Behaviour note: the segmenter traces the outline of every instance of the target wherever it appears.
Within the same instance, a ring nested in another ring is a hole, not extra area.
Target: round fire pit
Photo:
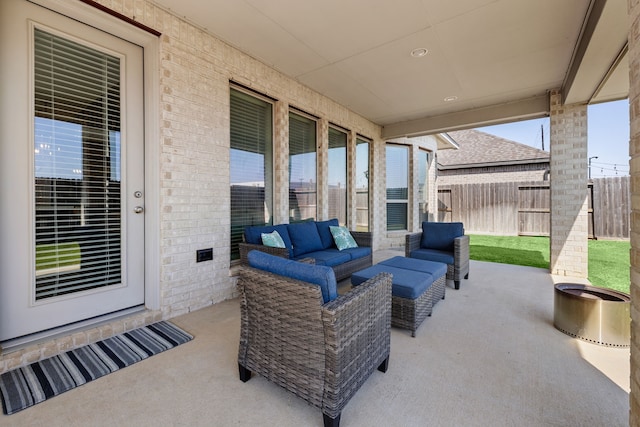
[[[617,347],[630,347],[630,296],[624,293],[604,288],[570,283],[559,283],[555,285],[554,298],[554,326],[559,330],[573,337],[604,346]]]

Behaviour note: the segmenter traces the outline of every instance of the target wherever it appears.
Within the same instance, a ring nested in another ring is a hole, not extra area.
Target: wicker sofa
[[[445,263],[448,267],[446,278],[454,281],[454,289],[459,289],[462,278],[469,279],[469,260],[470,256],[469,249],[469,236],[464,234],[464,227],[462,223],[458,222],[445,223],[424,221],[422,225],[422,232],[406,234],[405,239],[405,257]]]
[[[342,250],[338,250],[329,229],[330,226],[338,226],[338,219],[332,219],[327,221],[308,221],[299,223],[246,227],[243,234],[244,242],[239,244],[240,258],[243,264],[247,266],[247,254],[252,250],[258,250],[282,257],[296,260],[313,259],[316,265],[325,265],[331,267],[334,271],[337,282],[349,278],[353,272],[363,269],[372,265],[372,232],[350,232],[359,247]],[[263,245],[261,239],[261,233],[270,233],[277,230],[285,244],[284,248],[271,247]]]
[[[384,272],[339,297],[333,289],[333,300],[325,302],[325,289],[319,285],[271,272],[281,270],[286,274],[302,275],[311,274],[315,277],[329,278],[335,287],[333,271],[328,267],[301,263],[254,251],[249,254],[249,263],[259,268],[244,265],[239,268],[238,286],[241,294],[241,328],[238,361],[240,379],[246,383],[254,372],[291,392],[322,411],[325,426],[339,426],[341,411],[375,369],[386,372],[388,365],[390,349],[391,299],[391,276]],[[264,262],[268,263],[273,268],[265,267]],[[256,263],[255,258],[263,258]]]

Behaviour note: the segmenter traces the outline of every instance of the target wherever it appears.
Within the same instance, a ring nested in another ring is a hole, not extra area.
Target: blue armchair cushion
[[[463,223],[459,222],[448,223],[430,222],[426,221],[422,223],[422,231],[421,248],[445,251],[454,251],[454,238],[459,237],[464,235],[464,230]]]
[[[316,224],[320,238],[322,242],[322,248],[324,249],[335,248],[334,240],[329,227],[334,226],[339,226],[338,219],[334,219],[329,220],[325,221],[320,221],[316,222]]]
[[[244,231],[246,243],[257,244],[262,244],[262,233],[272,233],[273,231],[277,231],[289,252],[290,257],[293,257],[293,251],[291,238],[290,238],[286,224],[278,224],[280,225],[256,226],[246,227]]]
[[[448,264],[454,264],[454,257],[453,252],[436,250],[434,249],[418,249],[410,252],[410,258],[415,258],[423,260],[431,261]]]
[[[259,251],[253,250],[248,253],[248,262],[251,267],[293,279],[317,285],[320,287],[324,303],[331,301],[337,298],[337,285],[334,272],[331,267],[302,263],[296,261],[283,258]]]
[[[323,246],[315,222],[311,221],[291,224],[287,226],[293,246],[293,257],[295,258],[307,253],[322,250]]]

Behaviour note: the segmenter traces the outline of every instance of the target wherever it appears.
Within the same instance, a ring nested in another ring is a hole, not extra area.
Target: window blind
[[[338,218],[340,225],[345,225],[347,217],[347,134],[330,126],[328,134],[328,170],[329,200],[328,206],[329,218]]]
[[[316,121],[295,113],[290,113],[289,120],[289,177],[290,199],[290,222],[312,219],[316,219],[317,204],[316,147]]]
[[[369,231],[369,145],[369,141],[358,138],[356,140],[355,184],[356,188],[356,227],[357,231]]]
[[[387,230],[407,230],[408,189],[408,147],[397,145],[386,145],[386,186],[387,208]]]
[[[35,254],[36,300],[121,283],[120,141],[120,59],[75,42],[39,29],[34,29],[34,114]]]
[[[273,178],[272,180],[272,119],[272,104],[232,88],[230,100],[230,124],[231,144],[230,148],[231,202],[230,212],[231,218],[231,259],[239,259],[238,243],[242,242],[244,228],[248,226],[271,224]]]

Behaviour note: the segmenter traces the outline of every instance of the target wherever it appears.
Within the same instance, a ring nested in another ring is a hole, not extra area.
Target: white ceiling
[[[562,88],[566,102],[599,102],[626,98],[628,91],[628,63],[626,59],[627,17],[627,0],[328,0],[316,1],[294,0],[153,0],[157,3],[250,55],[384,127],[385,137],[415,135],[545,115],[548,109],[548,90]],[[409,55],[416,48],[427,48],[429,53],[419,59]],[[444,101],[448,97],[456,97],[455,101]]]

